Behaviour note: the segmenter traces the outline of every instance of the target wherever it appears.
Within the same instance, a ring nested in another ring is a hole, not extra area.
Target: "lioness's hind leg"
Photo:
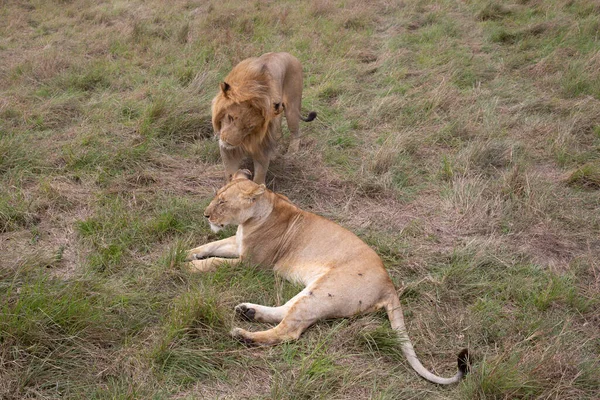
[[[302,332],[316,321],[286,321],[285,317],[278,325],[271,329],[264,331],[252,332],[239,328],[234,328],[231,332],[232,336],[237,339],[246,343],[264,345],[274,345],[286,341],[298,339]]]
[[[287,311],[285,306],[275,307],[271,307],[248,303],[243,303],[236,306],[235,310],[238,315],[244,319],[251,321],[255,321],[269,323],[279,323],[284,317]]]
[[[238,304],[235,308],[236,313],[241,317],[247,320],[252,320],[260,322],[273,323],[280,323],[292,307],[298,302],[305,297],[309,298],[312,294],[312,290],[306,288],[286,302],[284,305],[276,307],[271,307],[250,303],[244,303]]]
[[[280,319],[279,324],[273,328],[265,331],[251,332],[239,328],[235,328],[231,331],[232,336],[244,342],[265,345],[273,345],[282,342],[297,339],[301,334],[305,330],[311,325],[325,315],[320,308],[318,301],[313,295],[310,289],[306,288],[284,305],[280,307],[267,307],[263,306],[253,307],[248,307],[249,305],[256,306],[247,303],[239,305],[241,311],[248,317],[253,314],[253,318],[258,320],[257,315],[265,322],[276,322]],[[246,310],[242,309],[245,305]],[[253,312],[248,310],[251,309],[255,311]]]

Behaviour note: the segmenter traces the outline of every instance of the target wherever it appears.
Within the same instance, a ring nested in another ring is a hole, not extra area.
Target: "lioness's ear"
[[[274,114],[277,115],[278,115],[282,112],[284,107],[283,106],[280,102],[276,102],[275,104],[274,102]]]
[[[220,85],[221,90],[225,96],[226,97],[227,97],[227,93],[231,88],[231,86],[226,82],[221,82]]]
[[[260,184],[262,185],[258,185],[255,187],[246,192],[246,191],[243,192],[243,196],[250,201],[253,202],[261,195],[265,193],[266,187],[264,184]]]
[[[233,173],[232,179],[238,179],[242,178],[249,179],[249,181],[252,177],[252,173],[249,170],[245,169],[239,169],[234,175]]]
[[[265,184],[261,184],[255,189],[254,189],[251,195],[253,199],[261,195],[265,192],[266,188]]]

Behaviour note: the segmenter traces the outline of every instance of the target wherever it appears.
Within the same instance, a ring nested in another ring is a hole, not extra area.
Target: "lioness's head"
[[[259,205],[261,197],[264,195],[266,188],[264,184],[259,185],[252,181],[250,172],[246,170],[240,170],[233,175],[232,180],[218,191],[215,197],[206,209],[204,215],[208,220],[212,230],[216,232],[228,225],[237,225],[245,223],[249,219],[265,211],[264,205]]]

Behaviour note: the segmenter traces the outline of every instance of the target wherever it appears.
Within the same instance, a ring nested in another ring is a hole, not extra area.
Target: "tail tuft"
[[[470,355],[467,349],[463,349],[458,355],[458,361],[457,359],[458,367],[459,371],[464,375],[468,373],[470,369],[471,361]]]
[[[311,111],[306,118],[301,117],[302,120],[306,122],[308,122],[312,121],[317,117],[317,113],[315,111]]]

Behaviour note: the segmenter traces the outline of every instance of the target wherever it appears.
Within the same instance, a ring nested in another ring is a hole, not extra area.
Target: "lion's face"
[[[231,182],[227,184],[218,191],[215,197],[206,209],[204,213],[210,224],[212,230],[216,232],[228,225],[237,225],[242,224],[250,218],[254,216],[257,200],[265,191],[265,185],[259,185],[250,180],[245,171],[240,171],[234,175]]]
[[[220,134],[220,143],[225,147],[236,147],[241,145],[245,137],[253,133],[261,128],[264,122],[264,118],[260,110],[253,107],[247,102],[243,102],[238,104],[233,104],[226,108],[220,121],[221,125]]]

